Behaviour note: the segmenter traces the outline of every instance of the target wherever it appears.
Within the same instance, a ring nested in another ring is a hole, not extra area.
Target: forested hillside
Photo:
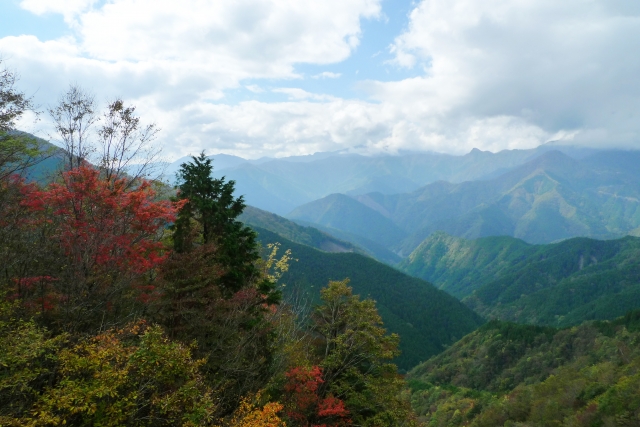
[[[461,299],[469,295],[476,289],[508,273],[517,263],[525,261],[526,251],[532,246],[521,240],[507,236],[487,237],[470,240],[449,235],[444,232],[436,232],[423,241],[408,257],[398,264],[398,268],[411,275],[429,281],[439,288]]]
[[[291,262],[288,272],[283,275],[281,280],[286,286],[284,290],[285,295],[297,295],[302,293],[308,296],[308,302],[312,304],[318,301],[319,291],[328,281],[348,279],[356,294],[375,300],[379,311],[388,330],[400,335],[400,356],[396,359],[399,366],[407,369],[439,352],[483,323],[480,317],[457,300],[446,293],[435,289],[431,284],[404,274],[371,258],[354,253],[327,253],[318,251],[310,247],[291,242],[277,234],[255,227],[259,234],[259,239],[264,245],[277,242],[281,243],[281,250],[290,249],[296,261]]]
[[[338,239],[315,228],[302,226],[277,215],[248,205],[238,219],[251,227],[258,227],[275,233],[293,242],[305,245],[327,252],[350,252],[365,253],[365,251],[350,243]]]
[[[517,239],[506,237],[491,237],[469,240],[436,233],[426,240],[400,265],[404,271],[432,282],[438,287],[462,298],[464,303],[486,317],[528,323],[558,326],[575,325],[585,320],[612,319],[640,306],[640,238],[630,236],[616,240],[602,241],[585,238],[576,238],[550,245],[529,245]]]
[[[526,425],[543,426],[557,425],[568,426],[631,426],[640,424],[638,388],[640,384],[640,312],[636,311],[614,321],[588,323],[568,329],[556,329],[492,321],[461,340],[443,353],[416,367],[406,376],[412,388],[412,406],[428,426],[468,426],[481,427]]]

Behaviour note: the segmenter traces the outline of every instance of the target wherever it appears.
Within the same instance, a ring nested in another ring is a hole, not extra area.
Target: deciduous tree
[[[142,302],[149,297],[149,289],[144,287],[132,288],[136,280],[155,267],[166,257],[160,238],[163,230],[173,220],[182,202],[156,201],[154,192],[149,182],[144,181],[134,189],[127,192],[125,179],[110,182],[100,177],[100,171],[82,166],[62,174],[62,182],[50,184],[47,188],[41,190],[30,187],[23,203],[23,207],[39,215],[35,224],[45,236],[52,248],[61,254],[58,263],[50,266],[50,291],[45,297],[49,299],[52,314],[64,330],[105,328],[105,322],[116,322],[127,314],[122,313],[124,302],[136,298]],[[22,286],[19,297],[27,301],[34,296],[30,287]],[[18,284],[24,283],[25,277],[17,277]]]
[[[388,361],[398,354],[398,335],[387,335],[373,300],[361,300],[348,285],[348,280],[330,282],[327,287],[321,290],[322,304],[318,306],[312,317],[313,329],[317,338],[315,342],[317,351],[318,364],[322,370],[322,382],[318,388],[318,395],[324,398],[332,396],[343,401],[354,425],[371,426],[386,426],[409,425],[413,423],[412,412],[408,402],[402,394],[405,385],[403,379],[398,375],[396,366]]]
[[[41,161],[52,153],[43,147],[42,141],[16,130],[17,121],[23,117],[28,111],[36,112],[32,100],[15,87],[18,78],[17,73],[3,67],[0,71],[0,181],[4,181],[14,174],[18,174]],[[0,59],[0,67],[2,67],[2,59]]]
[[[216,404],[215,394],[204,382],[198,368],[205,362],[193,359],[189,346],[167,340],[159,327],[148,327],[143,323],[137,323],[120,330],[110,330],[90,339],[84,340],[73,347],[60,351],[58,356],[60,364],[52,387],[46,389],[34,405],[29,425],[73,425],[81,426],[90,425],[113,426],[131,425],[146,426],[188,426],[209,425],[213,420]]]

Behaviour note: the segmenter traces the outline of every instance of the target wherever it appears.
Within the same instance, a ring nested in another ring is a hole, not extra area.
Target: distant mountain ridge
[[[225,176],[236,181],[236,195],[244,195],[248,204],[282,215],[301,205],[334,193],[358,195],[374,192],[391,194],[411,192],[425,185],[441,180],[452,182],[488,179],[500,173],[510,170],[550,150],[560,150],[578,158],[582,158],[595,150],[576,147],[546,144],[531,150],[505,150],[497,153],[485,152],[475,149],[463,156],[426,152],[401,153],[397,155],[387,155],[367,156],[341,152],[327,153],[274,159],[266,158],[251,160],[224,154],[215,154],[211,156],[216,177]],[[190,159],[186,157],[174,162],[168,166],[166,176],[172,182],[180,163]]]
[[[362,206],[357,207],[351,202],[335,203],[335,194],[299,207],[287,216],[292,219],[327,225],[327,218],[340,218],[339,222],[333,222],[332,227],[370,239],[374,236],[396,236],[395,242],[386,241],[387,248],[405,257],[427,237],[437,231],[471,239],[480,237],[506,235],[520,238],[530,243],[548,243],[577,236],[587,236],[595,238],[615,238],[630,234],[640,234],[640,181],[632,163],[640,164],[640,152],[604,152],[576,160],[559,151],[548,151],[543,154],[491,180],[456,183],[438,181],[409,193],[386,195],[379,192],[350,196]],[[407,236],[401,238],[397,228],[401,229]],[[622,156],[627,162],[617,162]],[[366,229],[376,229],[374,234]]]
[[[373,241],[387,247],[404,238],[408,234],[379,212],[364,205],[354,198],[341,194],[333,194],[321,199],[304,205],[296,209],[287,216],[290,218],[317,224],[327,227],[350,232],[362,236],[366,236]]]

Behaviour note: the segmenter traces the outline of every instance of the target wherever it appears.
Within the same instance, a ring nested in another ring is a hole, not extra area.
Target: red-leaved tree
[[[161,233],[168,224],[175,220],[176,214],[182,203],[155,200],[156,194],[149,182],[142,180],[137,187],[127,190],[125,180],[107,180],[100,177],[99,171],[83,166],[61,174],[61,182],[53,183],[43,190],[26,186],[22,205],[36,215],[30,227],[41,230],[51,251],[57,254],[57,262],[51,265],[46,276],[56,279],[47,281],[49,293],[37,296],[48,301],[48,307],[64,329],[81,329],[88,325],[92,328],[105,328],[109,319],[121,319],[127,315],[121,310],[133,310],[123,302],[149,300],[153,288],[144,276],[165,259],[164,247],[160,241]],[[19,297],[25,301],[34,296],[24,292]]]
[[[349,413],[343,401],[330,395],[323,397],[319,394],[320,385],[324,382],[322,378],[322,369],[316,365],[310,368],[297,366],[291,369],[285,374],[287,380],[284,388],[286,413],[293,425],[307,427],[334,427],[350,425]]]

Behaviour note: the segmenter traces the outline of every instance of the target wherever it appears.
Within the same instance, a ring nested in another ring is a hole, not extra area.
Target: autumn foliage
[[[162,244],[155,238],[158,232],[169,223],[175,220],[177,211],[183,203],[154,200],[155,194],[149,182],[143,180],[135,190],[125,191],[126,180],[109,181],[101,179],[99,170],[85,166],[63,173],[61,183],[52,183],[42,191],[27,186],[27,193],[23,205],[32,211],[48,213],[40,220],[52,226],[50,237],[55,239],[76,268],[76,273],[81,274],[107,269],[125,272],[143,273],[163,261]]]
[[[282,302],[279,283],[292,255],[288,252],[276,259],[278,245],[267,245],[269,255],[261,261],[256,233],[236,219],[244,207],[243,199],[233,197],[234,183],[211,178],[212,163],[203,155],[183,167],[179,197],[171,201],[157,197],[155,183],[106,173],[103,167],[91,167],[76,155],[77,167],[58,173],[54,181],[43,187],[12,175],[0,180],[0,306],[0,425],[141,426],[181,425],[186,426],[209,425],[228,427],[302,427],[391,426],[408,417],[404,402],[395,398],[402,383],[393,366],[384,361],[396,355],[397,337],[386,335],[372,300],[359,301],[345,282],[333,282],[322,294],[322,303],[307,320],[296,320],[299,314]]]
[[[143,303],[149,300],[154,289],[153,285],[142,280],[144,274],[156,267],[166,258],[166,251],[159,238],[167,225],[175,220],[177,212],[183,203],[158,200],[150,182],[141,181],[137,187],[126,190],[126,180],[107,180],[101,177],[99,170],[84,166],[61,174],[59,182],[55,182],[42,189],[32,185],[21,185],[21,208],[27,211],[19,225],[26,234],[39,236],[38,248],[46,248],[36,269],[23,272],[14,279],[15,291],[14,296],[23,300],[26,307],[50,316],[65,330],[92,329],[85,323],[113,317],[123,301],[137,301]]]
[[[350,425],[349,413],[343,401],[332,396],[321,397],[319,388],[324,381],[322,377],[322,369],[316,365],[309,368],[299,366],[291,369],[285,374],[287,381],[284,387],[286,399],[286,414],[293,423],[298,426],[324,427],[343,426]]]

